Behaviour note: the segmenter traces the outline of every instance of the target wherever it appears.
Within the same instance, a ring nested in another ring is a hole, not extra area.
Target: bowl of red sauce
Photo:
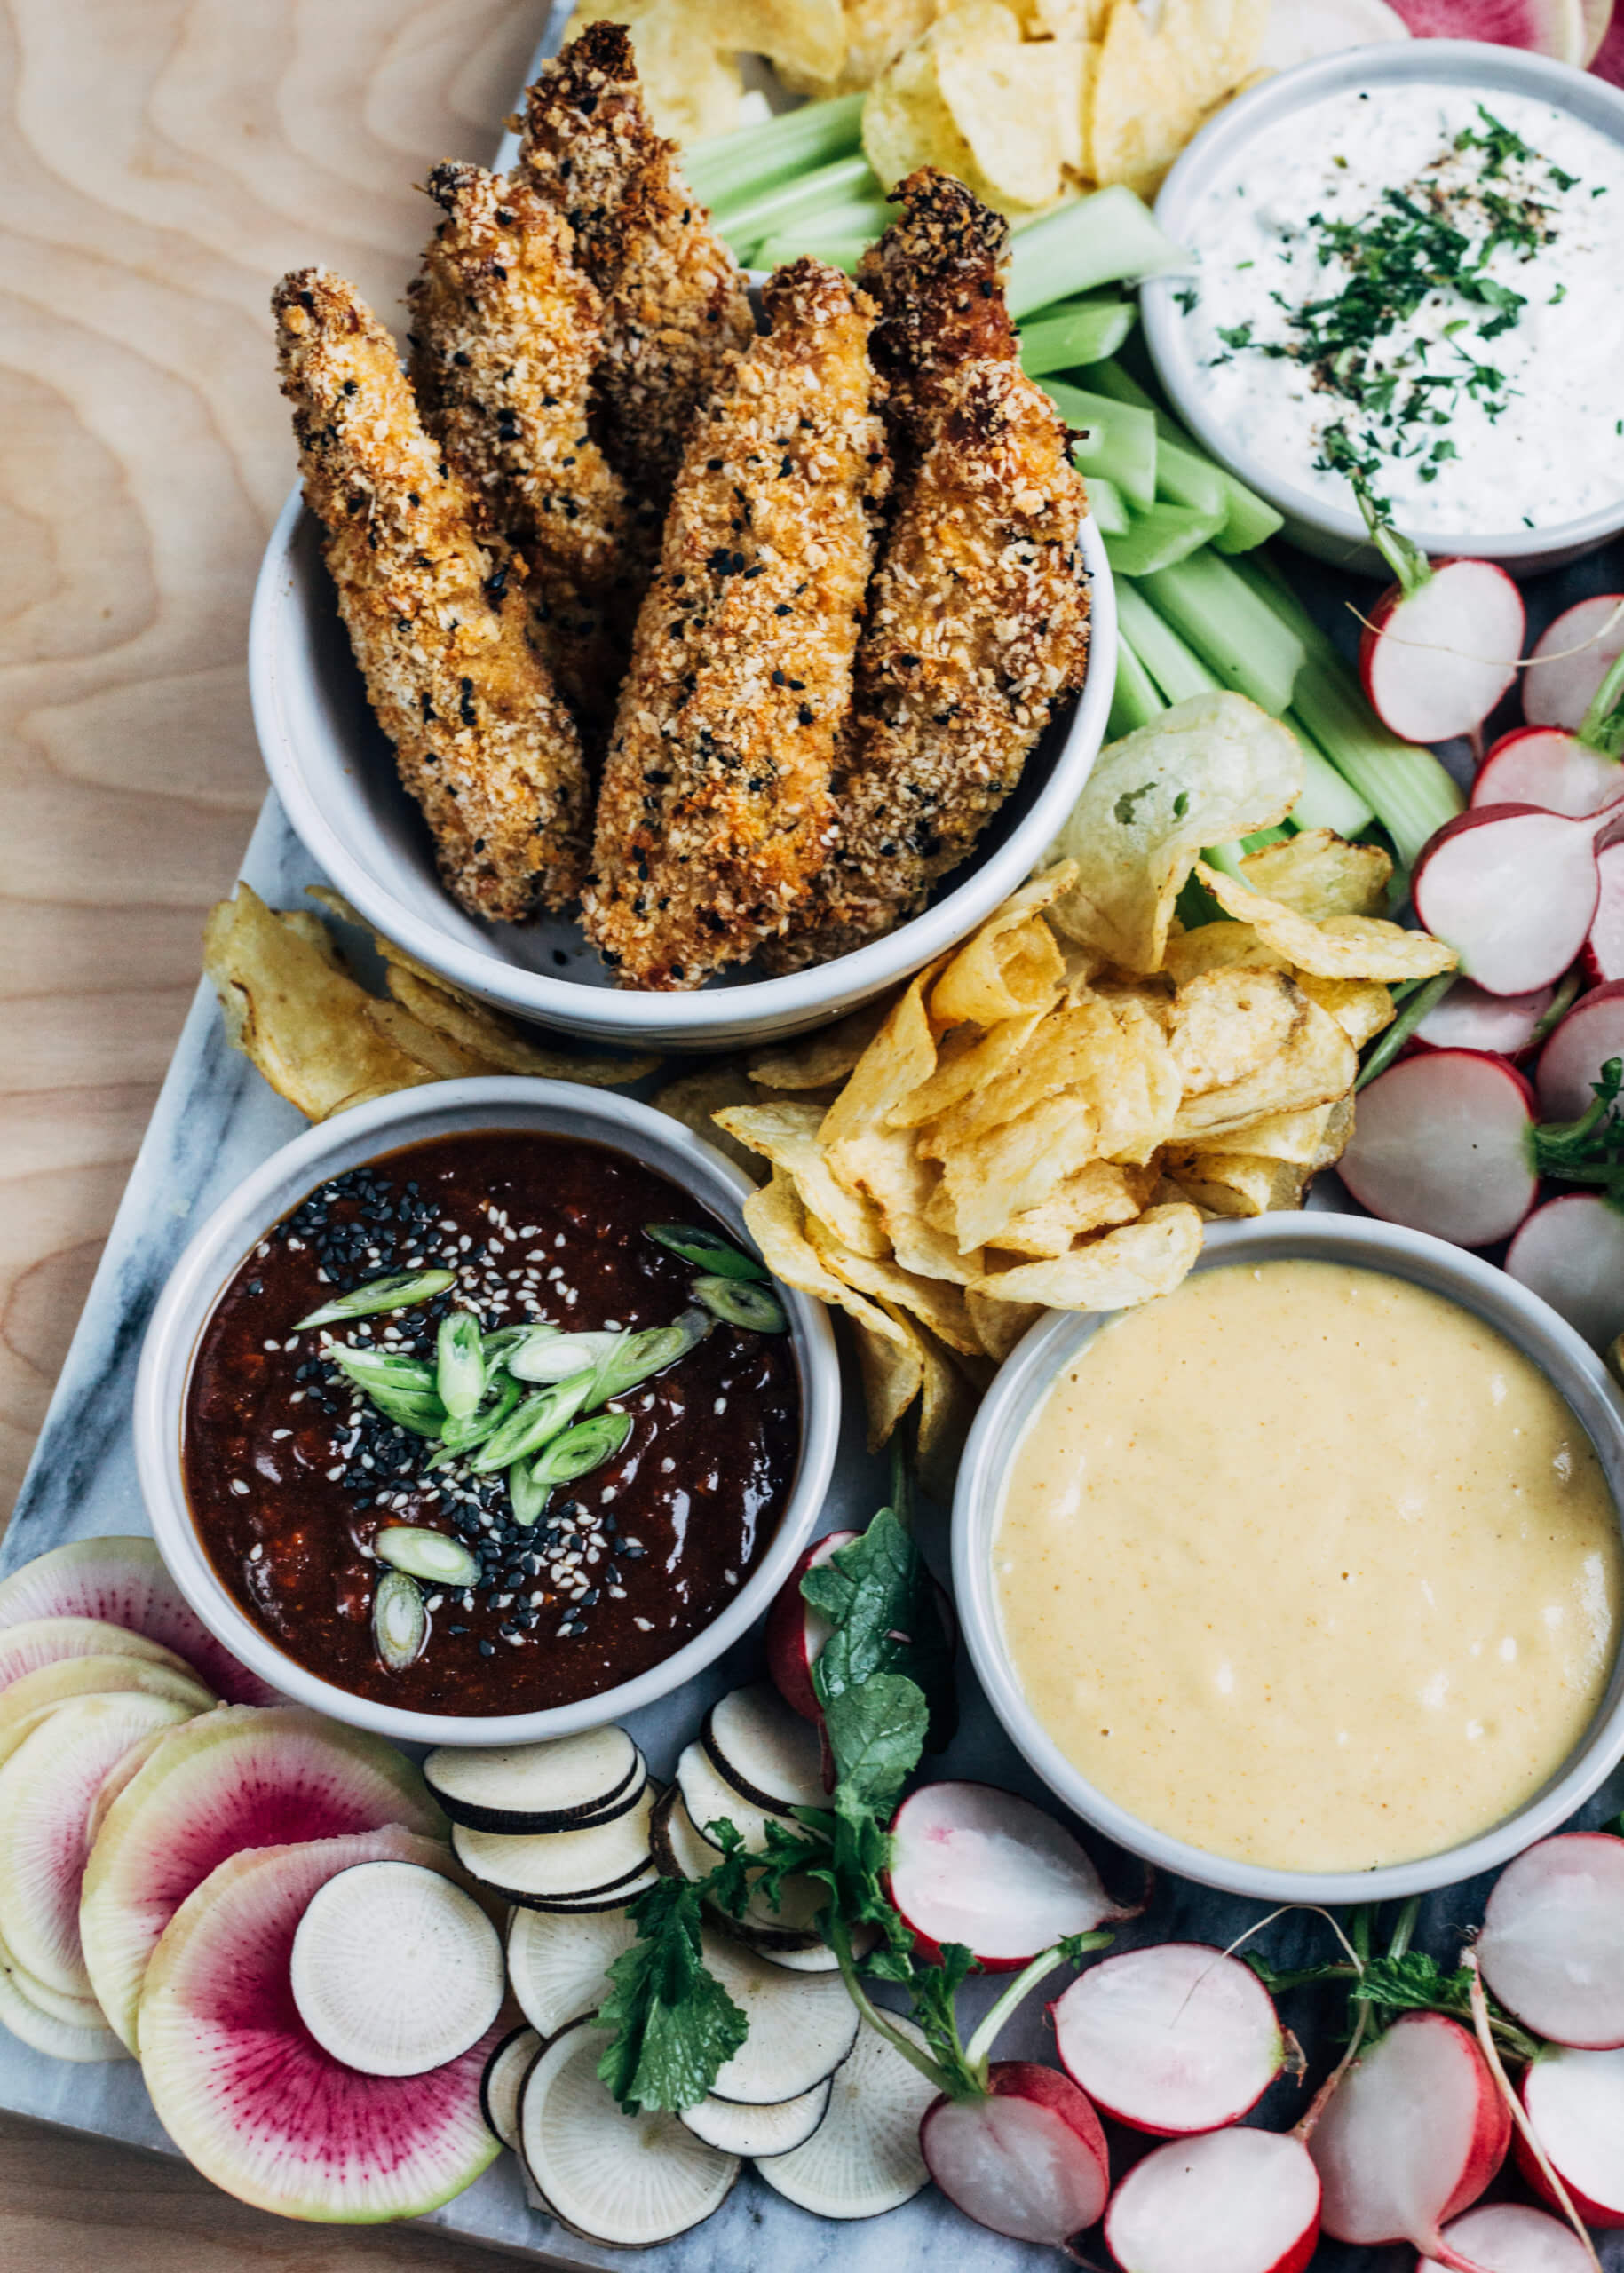
[[[137,1463],[155,1540],[183,1594],[219,1641],[296,1701],[402,1741],[488,1745],[558,1736],[614,1719],[671,1691],[714,1659],[764,1613],[810,1535],[831,1477],[839,1420],[839,1371],[828,1315],[818,1303],[768,1277],[743,1227],[748,1182],[722,1155],[666,1115],[609,1092],[523,1078],[451,1081],[375,1100],[313,1129],[271,1157],[198,1232],[161,1295],[143,1349],[136,1396]]]

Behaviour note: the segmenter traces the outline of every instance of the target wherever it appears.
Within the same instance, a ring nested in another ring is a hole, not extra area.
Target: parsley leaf
[[[801,1589],[804,1598],[828,1619],[835,1630],[818,1658],[813,1680],[826,1715],[838,1775],[847,1774],[831,1703],[882,1674],[900,1675],[922,1691],[929,1725],[920,1743],[939,1751],[951,1739],[957,1718],[951,1651],[940,1617],[935,1587],[906,1523],[893,1508],[881,1509],[860,1538],[836,1550],[828,1562],[804,1575]],[[873,1729],[842,1721],[854,1749],[867,1749]],[[898,1785],[917,1762],[918,1752],[901,1770]],[[895,1691],[884,1692],[892,1706],[899,1702]],[[865,1721],[875,1720],[878,1699]]]
[[[610,1967],[610,1993],[599,2010],[599,2024],[614,2031],[597,2071],[624,2111],[681,2111],[705,2097],[721,2065],[741,2047],[748,2033],[749,2020],[704,1964],[701,1952],[701,1889],[687,1881],[661,1877],[630,1907],[640,1937]]]

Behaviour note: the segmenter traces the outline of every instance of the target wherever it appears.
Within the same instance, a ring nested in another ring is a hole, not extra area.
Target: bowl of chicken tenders
[[[406,352],[344,278],[315,267],[285,276],[273,297],[281,389],[291,403],[302,479],[271,537],[256,591],[249,660],[257,730],[272,780],[306,849],[364,917],[430,968],[508,1011],[582,1035],[680,1050],[798,1033],[858,1007],[963,939],[1040,862],[1085,783],[1106,729],[1115,643],[1110,573],[1061,418],[1024,372],[1004,297],[1009,226],[951,176],[923,169],[897,187],[896,218],[852,276],[814,257],[747,275],[683,184],[678,151],[650,127],[625,31],[604,23],[585,30],[528,90],[517,157],[506,174],[448,162],[426,184],[440,217],[409,292]]]

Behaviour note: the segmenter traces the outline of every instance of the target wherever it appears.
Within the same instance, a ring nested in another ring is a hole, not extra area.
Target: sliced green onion
[[[1120,630],[1113,701],[1106,728],[1107,739],[1113,741],[1151,723],[1167,708],[1144,665]]]
[[[540,1453],[531,1467],[531,1482],[543,1497],[557,1485],[574,1481],[615,1455],[624,1446],[633,1427],[631,1416],[622,1414],[603,1414],[582,1422],[559,1435]]]
[[[479,1577],[479,1563],[466,1545],[450,1535],[424,1527],[400,1525],[387,1527],[377,1534],[373,1543],[376,1556],[393,1569],[430,1583],[460,1588],[471,1585]]]
[[[537,1333],[519,1350],[509,1355],[508,1370],[521,1380],[545,1382],[563,1382],[582,1370],[595,1367],[618,1338],[615,1334],[594,1330],[566,1334],[549,1327]]]
[[[519,1382],[506,1374],[498,1377],[494,1390],[478,1412],[463,1419],[448,1418],[440,1431],[441,1449],[429,1462],[431,1469],[448,1465],[490,1437],[515,1409],[523,1393]]]
[[[392,1422],[410,1433],[438,1441],[447,1417],[444,1407],[436,1395],[401,1390],[375,1381],[360,1384],[370,1401]]]
[[[375,1593],[372,1620],[375,1645],[384,1666],[392,1671],[404,1670],[420,1655],[427,1636],[428,1620],[421,1593],[415,1580],[403,1571],[392,1567],[385,1572]]]
[[[444,1270],[430,1270],[414,1273],[396,1273],[372,1280],[335,1298],[295,1323],[296,1332],[338,1320],[415,1306],[444,1292],[456,1284],[456,1273]]]
[[[645,1235],[699,1270],[728,1278],[764,1279],[771,1276],[763,1263],[709,1227],[678,1224],[650,1224],[643,1225]]]
[[[783,1306],[767,1287],[717,1277],[701,1277],[694,1280],[693,1290],[696,1300],[722,1321],[760,1333],[780,1333],[788,1330],[788,1319]]]
[[[1075,299],[1058,307],[1042,320],[1023,328],[1019,342],[1020,360],[1029,376],[1041,377],[1051,372],[1078,369],[1113,356],[1130,334],[1138,315],[1136,302],[1113,294]]]
[[[1191,266],[1190,256],[1162,232],[1142,200],[1124,186],[1115,185],[1071,202],[1022,229],[1015,237],[1008,298],[1009,312],[1016,321],[1062,300],[1105,284]]]
[[[1085,482],[1089,513],[1101,535],[1107,537],[1124,535],[1131,525],[1131,515],[1120,490],[1109,478],[1097,472],[1089,472]]]
[[[713,1329],[714,1319],[702,1309],[689,1308],[670,1326],[640,1330],[620,1337],[600,1363],[582,1406],[588,1412],[624,1394],[647,1378],[675,1363],[703,1342]],[[738,1287],[750,1295],[757,1293],[755,1284],[734,1279],[721,1279],[714,1282]]]
[[[434,1370],[422,1361],[379,1350],[342,1343],[329,1343],[322,1355],[365,1390],[376,1382],[389,1389],[429,1397],[436,1393]]]
[[[511,1416],[476,1452],[469,1464],[474,1474],[490,1474],[531,1454],[567,1426],[581,1410],[593,1378],[592,1369],[583,1369],[570,1379],[550,1386],[526,1399]]]
[[[548,1492],[535,1481],[529,1462],[521,1460],[511,1464],[507,1472],[507,1485],[513,1517],[520,1525],[527,1527],[534,1525],[546,1505]]]
[[[527,1324],[508,1327],[481,1335],[481,1352],[487,1379],[498,1370],[500,1364],[510,1352],[537,1334],[557,1332],[555,1328]]]
[[[1085,474],[1101,472],[1121,487],[1132,505],[1148,510],[1155,502],[1157,437],[1153,414],[1057,380],[1045,384],[1045,390],[1069,426],[1082,430],[1081,439],[1073,445],[1073,457]]]
[[[1133,514],[1129,529],[1121,536],[1106,536],[1105,548],[1114,575],[1144,576],[1173,569],[1208,543],[1222,524],[1222,512],[1200,511],[1184,505],[1160,502]]]
[[[440,1320],[437,1340],[436,1390],[448,1416],[454,1420],[465,1419],[475,1414],[483,1395],[486,1375],[479,1321],[471,1313],[456,1310]]]

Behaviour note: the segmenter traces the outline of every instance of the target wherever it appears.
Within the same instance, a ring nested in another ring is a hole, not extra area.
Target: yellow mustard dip
[[[1002,1630],[1018,1683],[1056,1745],[1099,1789],[1149,1824],[1216,1855],[1288,1870],[1359,1869],[1433,1854],[1487,1829],[1539,1789],[1572,1752],[1604,1694],[1615,1653],[1622,1575],[1618,1520],[1598,1460],[1575,1414],[1533,1364],[1472,1313],[1406,1281],[1359,1268],[1284,1259],[1197,1272],[1174,1294],[1107,1323],[1042,1399],[1016,1451],[994,1536],[994,1580]]]

